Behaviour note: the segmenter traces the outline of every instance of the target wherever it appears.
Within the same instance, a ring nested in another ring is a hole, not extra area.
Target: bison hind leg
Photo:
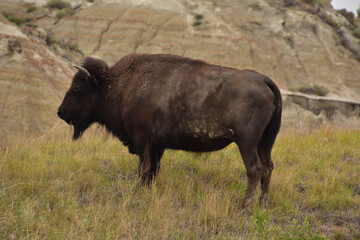
[[[271,158],[271,153],[272,145],[266,144],[266,143],[263,138],[259,143],[258,148],[258,153],[261,161],[263,165],[263,167],[261,179],[261,189],[262,191],[260,199],[260,204],[264,204],[266,207],[268,203],[268,194],[272,171],[274,167],[274,165]]]
[[[262,164],[258,155],[257,149],[257,145],[255,144],[248,144],[248,142],[238,142],[237,144],[239,148],[241,155],[247,171],[247,187],[244,200],[243,201],[242,208],[247,208],[250,204],[251,203],[254,196],[254,193],[262,174],[263,164]]]

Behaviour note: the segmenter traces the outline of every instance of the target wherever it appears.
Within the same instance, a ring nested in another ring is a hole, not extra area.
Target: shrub
[[[195,14],[194,19],[194,21],[192,25],[194,27],[201,25],[202,23],[203,17],[204,19],[203,15],[199,14]]]
[[[257,209],[251,219],[252,224],[250,228],[251,233],[254,235],[254,239],[259,239],[263,240],[272,239],[271,235],[272,236],[277,236],[276,239],[285,240],[325,240],[326,238],[322,236],[319,232],[313,232],[310,223],[306,217],[303,224],[298,224],[298,220],[294,219],[289,229],[287,230],[280,230],[278,225],[272,226],[270,225],[271,218],[269,214],[265,211]]]
[[[249,7],[255,10],[261,10],[261,7],[259,3],[257,2],[250,4]]]
[[[199,14],[195,14],[194,18],[196,19],[194,20],[199,20],[199,21],[203,19],[204,18],[203,15]]]
[[[46,4],[46,8],[47,7],[51,9],[57,9],[61,10],[62,9],[69,8],[71,7],[70,3],[62,1],[63,0],[51,0]]]
[[[315,95],[320,96],[326,96],[329,92],[330,91],[326,88],[322,86],[316,85],[314,85],[313,90]]]
[[[284,232],[281,234],[279,239],[284,240],[307,240],[305,239],[312,240],[325,240],[326,238],[322,236],[321,236],[319,232],[313,232],[311,228],[310,224],[307,219],[306,217],[302,225],[299,225],[297,220],[294,219],[291,226],[290,231]]]
[[[360,39],[360,28],[356,28],[352,33],[353,36],[359,39]]]
[[[354,24],[355,22],[355,17],[353,12],[350,12],[345,9],[340,9],[342,10],[337,10],[336,12],[342,15],[342,16],[346,18],[349,23]]]
[[[47,45],[50,46],[51,46],[57,43],[57,40],[54,35],[48,32],[45,40]]]
[[[269,239],[270,230],[269,227],[270,216],[266,213],[268,212],[261,211],[260,209],[257,209],[254,214],[255,215],[251,216],[252,225],[250,228],[251,232],[255,233],[255,239],[261,239],[265,240]]]
[[[70,51],[73,52],[77,52],[83,55],[83,53],[80,49],[77,43],[75,42],[69,42],[61,44],[61,46],[66,48]]]
[[[60,11],[58,11],[56,15],[57,19],[60,19],[66,16],[70,16],[74,14],[75,13],[74,10],[73,10],[69,8],[65,8],[61,9]]]
[[[326,23],[332,27],[336,30],[338,30],[340,26],[339,25],[331,16],[326,16],[324,19]]]
[[[307,3],[312,5],[315,6],[313,5],[318,5],[322,7],[326,5],[328,2],[327,0],[306,0]]]
[[[198,20],[195,20],[192,25],[194,27],[198,26],[202,24],[202,22]]]
[[[326,96],[329,92],[329,90],[325,87],[317,85],[313,85],[315,86],[310,86],[296,87],[290,88],[291,91],[300,92],[306,94],[320,96]]]
[[[27,9],[27,13],[31,13],[36,11],[37,9],[38,8],[34,5],[32,4],[28,6]]]
[[[14,16],[11,14],[4,13],[3,15],[11,22],[15,23],[16,25],[20,25],[24,23],[25,21],[25,19],[23,18]]]

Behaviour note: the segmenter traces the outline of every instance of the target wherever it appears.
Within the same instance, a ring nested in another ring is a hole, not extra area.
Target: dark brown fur
[[[139,174],[144,182],[150,183],[160,169],[160,159],[165,149],[180,149],[188,151],[213,151],[221,149],[233,142],[237,144],[247,170],[248,184],[243,206],[247,206],[260,179],[261,181],[262,194],[260,199],[266,202],[273,165],[271,158],[271,150],[280,127],[282,106],[280,91],[269,78],[254,71],[229,68],[208,64],[204,62],[178,56],[162,54],[153,55],[145,54],[132,54],[122,58],[110,69],[105,62],[99,59],[86,57],[82,65],[91,74],[90,78],[81,70],[75,74],[71,85],[57,114],[67,122],[74,124],[74,139],[78,138],[92,123],[97,122],[104,126],[127,146],[130,152],[140,156]]]

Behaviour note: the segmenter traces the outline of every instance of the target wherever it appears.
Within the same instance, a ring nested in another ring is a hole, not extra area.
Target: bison
[[[74,66],[78,69],[58,111],[58,116],[69,124],[74,126],[73,140],[77,140],[91,124],[97,122],[122,141],[131,153],[139,155],[139,174],[143,182],[150,183],[159,171],[161,158],[165,149],[178,149],[188,151],[202,152],[219,150],[233,142],[237,144],[247,171],[247,188],[242,207],[246,207],[250,203],[259,180],[261,181],[261,202],[266,202],[273,165],[271,158],[271,151],[281,123],[282,103],[280,91],[270,78],[251,70],[242,70],[210,64],[203,61],[167,54],[131,54],[122,58],[110,68],[102,59],[86,57],[81,66]]]

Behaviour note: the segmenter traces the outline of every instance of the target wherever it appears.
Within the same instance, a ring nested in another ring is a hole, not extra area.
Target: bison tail
[[[273,146],[277,135],[280,129],[282,112],[282,100],[281,93],[279,89],[271,79],[267,78],[266,77],[265,82],[266,84],[273,93],[275,97],[274,102],[274,103],[276,107],[272,117],[264,131],[258,147],[258,150],[263,152],[263,153],[266,157],[267,162],[271,164],[271,155],[270,157],[271,151]]]

